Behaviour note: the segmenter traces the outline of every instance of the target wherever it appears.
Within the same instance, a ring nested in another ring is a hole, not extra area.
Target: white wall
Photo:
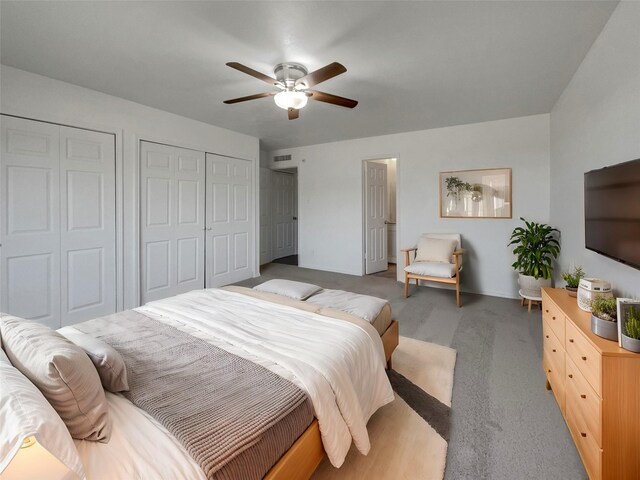
[[[518,224],[520,216],[543,222],[549,221],[549,114],[497,121],[361,139],[270,152],[268,156],[290,153],[294,156],[289,166],[298,166],[299,198],[299,264],[304,267],[361,275],[363,270],[362,207],[362,162],[366,159],[397,158],[397,216],[400,247],[414,245],[421,232],[461,232],[466,250],[463,290],[513,298],[517,295],[516,274],[511,270],[512,256],[507,245],[511,231]],[[513,219],[440,219],[438,213],[438,171],[511,166],[513,170]],[[400,267],[399,279],[403,278]]]
[[[138,217],[138,183],[137,170],[139,154],[139,140],[149,140],[249,160],[254,164],[254,192],[258,191],[259,142],[256,138],[234,132],[98,92],[5,66],[0,66],[0,113],[108,132],[116,134],[116,155],[119,168],[118,201],[122,215],[118,243],[119,255],[119,293],[119,307],[130,308],[138,305],[138,239],[137,235]],[[254,275],[258,274],[258,243],[256,238],[254,242]],[[257,193],[254,214],[257,233],[259,220]]]
[[[570,264],[582,265],[588,275],[610,280],[617,294],[640,297],[640,271],[618,263],[584,248],[583,173],[592,169],[640,158],[640,2],[623,1],[619,5],[553,109],[551,115],[551,222],[562,230],[562,248],[560,264],[565,270]]]

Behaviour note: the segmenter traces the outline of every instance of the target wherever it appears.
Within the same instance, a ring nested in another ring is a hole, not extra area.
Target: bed
[[[397,322],[390,320],[381,335],[370,323],[345,312],[303,302],[296,302],[237,287],[196,291],[154,302],[133,310],[75,325],[78,331],[112,343],[126,352],[132,341],[130,333],[154,343],[165,330],[179,336],[186,335],[202,348],[223,350],[238,359],[260,367],[303,391],[308,402],[299,399],[284,417],[295,417],[291,425],[281,429],[290,435],[284,452],[269,452],[272,458],[264,460],[260,476],[272,480],[308,478],[326,453],[334,466],[340,466],[352,442],[365,455],[369,448],[366,422],[376,410],[393,399],[393,394],[383,369],[398,342]],[[106,392],[113,428],[109,443],[74,440],[88,478],[182,478],[187,479],[244,477],[241,462],[224,457],[225,465],[238,463],[223,474],[212,473],[197,462],[188,444],[177,440],[181,432],[176,433],[153,415],[120,394]],[[336,365],[335,358],[347,359],[341,367]]]

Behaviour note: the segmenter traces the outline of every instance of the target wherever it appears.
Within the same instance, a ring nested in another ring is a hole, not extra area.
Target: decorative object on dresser
[[[541,288],[551,286],[552,267],[553,261],[558,255],[560,251],[560,245],[556,235],[560,231],[545,224],[528,221],[520,217],[526,228],[516,227],[511,234],[509,246],[515,245],[513,252],[517,260],[511,265],[519,274],[520,296],[527,298],[531,297],[536,298],[540,297]]]
[[[617,308],[616,299],[613,297],[596,297],[591,303],[591,308],[592,312],[591,319],[591,329],[593,333],[603,338],[614,341],[618,341]]]
[[[640,355],[629,352],[619,347],[616,343],[599,337],[592,333],[590,327],[590,315],[578,308],[577,304],[561,289],[544,288],[542,292],[543,302],[543,366],[547,380],[547,388],[552,390],[572,436],[589,476],[592,480],[640,479],[640,364]]]
[[[439,210],[441,218],[511,218],[511,168],[494,168],[488,169],[453,171],[439,172]]]
[[[570,296],[577,297],[577,292],[579,285],[580,279],[584,278],[585,274],[581,266],[576,266],[573,270],[573,272],[567,271],[562,273],[562,278],[566,283],[565,288]]]
[[[586,312],[591,312],[591,302],[598,297],[613,297],[611,286],[608,281],[594,278],[582,278],[579,283],[577,302],[579,307]]]
[[[621,329],[620,336],[621,346],[625,349],[633,352],[640,353],[640,302],[637,301],[633,302],[624,302],[621,314]]]

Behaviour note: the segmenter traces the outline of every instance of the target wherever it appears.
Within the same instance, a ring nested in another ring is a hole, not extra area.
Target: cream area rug
[[[408,480],[442,480],[444,476],[449,435],[451,403],[456,351],[450,348],[403,337],[400,337],[400,343],[393,355],[393,370],[388,372],[396,397],[394,401],[378,410],[369,420],[368,429],[371,442],[371,450],[365,457],[352,447],[341,469],[333,468],[325,456],[311,480],[356,479],[375,480],[379,479]]]

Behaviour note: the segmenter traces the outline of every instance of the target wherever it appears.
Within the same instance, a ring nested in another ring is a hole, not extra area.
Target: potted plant
[[[606,297],[600,296],[591,301],[591,328],[593,333],[603,338],[616,341],[618,340],[617,319],[617,307],[616,298],[612,297]]]
[[[554,259],[559,255],[560,245],[555,235],[559,230],[548,225],[534,222],[530,222],[521,217],[519,218],[525,223],[525,227],[516,227],[513,231],[508,246],[515,245],[513,252],[516,256],[516,261],[511,265],[519,274],[520,293],[524,296],[537,298],[541,298],[541,288],[551,286],[552,264]]]
[[[624,325],[624,330],[622,333],[622,340],[621,338],[622,347],[633,352],[640,353],[640,312],[634,307],[630,307]]]
[[[584,278],[585,274],[581,266],[576,266],[572,272],[567,271],[562,273],[562,278],[566,283],[565,289],[568,291],[569,296],[576,297],[580,279]]]

